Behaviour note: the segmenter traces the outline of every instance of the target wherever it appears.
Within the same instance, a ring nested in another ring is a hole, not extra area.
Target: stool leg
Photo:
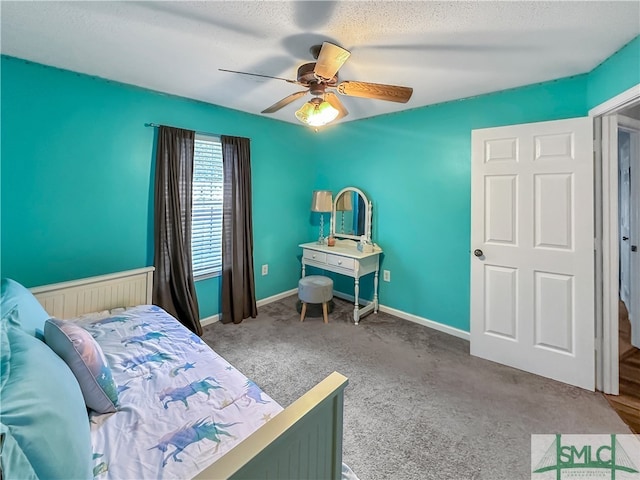
[[[307,306],[305,302],[302,302],[301,313],[300,321],[302,322],[303,321],[305,317],[306,311]]]
[[[323,310],[323,313],[324,323],[328,323],[328,307],[327,302],[323,302],[322,306]]]

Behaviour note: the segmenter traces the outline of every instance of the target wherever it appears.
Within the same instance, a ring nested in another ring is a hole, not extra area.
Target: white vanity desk
[[[308,265],[354,278],[354,310],[353,317],[357,326],[361,317],[373,311],[377,313],[378,309],[378,293],[379,259],[382,250],[377,246],[372,253],[358,252],[355,241],[350,240],[337,240],[335,246],[321,245],[315,242],[298,245],[303,249],[302,262],[302,278],[306,273],[304,268]],[[374,296],[373,301],[363,308],[359,308],[359,278],[374,272]]]

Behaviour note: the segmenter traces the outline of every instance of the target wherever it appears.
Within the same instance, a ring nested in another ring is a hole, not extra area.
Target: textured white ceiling
[[[339,73],[340,80],[354,80],[414,87],[413,98],[406,104],[340,96],[350,113],[343,122],[588,72],[640,33],[640,2],[636,1],[469,2],[337,1],[113,2],[22,2],[0,1],[1,53],[11,56],[199,100],[255,114],[301,88],[285,82],[220,72],[218,67],[295,79],[297,66],[313,60],[308,50],[311,45],[329,41],[350,50],[352,54]],[[296,123],[294,112],[308,97],[303,97],[269,117]]]

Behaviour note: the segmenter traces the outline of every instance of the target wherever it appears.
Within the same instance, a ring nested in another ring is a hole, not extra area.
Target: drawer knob
[[[343,264],[342,263],[341,259],[340,261],[339,259],[337,263],[339,264],[337,265],[339,265]]]

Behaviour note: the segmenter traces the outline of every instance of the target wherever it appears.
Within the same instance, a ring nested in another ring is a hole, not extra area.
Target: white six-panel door
[[[471,309],[471,354],[506,365],[592,390],[595,382],[594,321],[594,248],[593,151],[592,121],[589,117],[476,130],[472,132]]]

